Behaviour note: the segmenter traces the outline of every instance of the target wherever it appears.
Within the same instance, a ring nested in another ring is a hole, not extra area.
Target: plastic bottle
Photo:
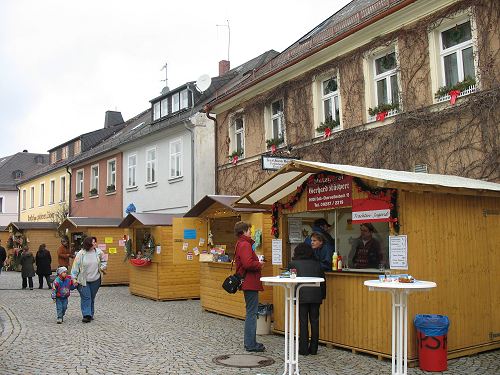
[[[339,255],[338,257],[337,264],[337,269],[338,271],[342,271],[343,265],[342,256]]]
[[[333,271],[337,271],[337,267],[338,255],[336,249],[332,257],[332,269]]]

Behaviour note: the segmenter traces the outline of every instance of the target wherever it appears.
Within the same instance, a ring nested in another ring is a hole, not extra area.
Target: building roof
[[[123,217],[114,218],[90,217],[67,217],[61,224],[58,229],[64,229],[72,227],[74,228],[91,227],[118,227],[121,222],[123,221]]]
[[[8,225],[10,226],[11,225],[18,230],[35,229],[57,229],[57,223],[53,222],[12,222]]]
[[[373,182],[377,187],[386,188],[395,188],[444,193],[475,195],[500,196],[500,184],[485,181],[450,175],[431,174],[362,167],[356,166],[293,160],[268,178],[264,182],[244,194],[234,204],[239,207],[268,207],[296,190],[297,186],[301,185],[311,175],[325,171],[348,175]]]
[[[206,210],[214,204],[218,203],[229,210],[233,211],[236,215],[242,212],[261,212],[265,210],[259,209],[243,208],[235,207],[231,206],[240,196],[216,195],[206,195],[183,216],[186,217],[198,217],[203,214]]]
[[[139,223],[144,226],[168,226],[173,224],[173,218],[184,216],[181,214],[171,214],[149,213],[129,213],[122,221],[119,225],[120,228],[126,228],[133,224],[136,220]]]
[[[0,232],[5,231],[6,231],[8,227],[6,226],[0,226]]]
[[[17,190],[16,185],[28,175],[48,165],[49,159],[49,154],[43,154],[23,152],[18,152],[16,154],[0,158],[0,190]],[[22,171],[22,176],[20,180],[14,179],[14,171]],[[39,157],[43,157],[43,163],[35,161],[37,156]]]

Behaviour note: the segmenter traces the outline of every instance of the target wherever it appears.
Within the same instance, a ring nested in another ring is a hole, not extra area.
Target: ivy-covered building
[[[499,151],[500,47],[499,34],[500,3],[493,0],[390,0],[354,0],[298,40],[238,85],[214,99],[205,110],[217,114],[217,193],[238,195],[260,182],[271,172],[263,170],[269,157],[288,157],[306,160],[380,168],[454,175],[496,182],[500,181]]]

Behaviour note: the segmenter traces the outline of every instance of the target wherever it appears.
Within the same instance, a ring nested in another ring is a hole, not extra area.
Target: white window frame
[[[60,198],[59,202],[65,202],[66,200],[66,176],[62,175],[64,176],[60,176]]]
[[[116,191],[116,186],[117,178],[116,180],[117,164],[117,160],[118,159],[115,158],[107,160],[107,187],[111,185],[114,185]],[[111,165],[114,165],[114,172],[111,168]]]
[[[63,159],[64,160],[68,158],[69,148],[67,144],[66,146],[62,147],[61,154],[61,159]]]
[[[30,207],[29,207],[30,209],[34,208],[35,194],[35,186],[30,186]]]
[[[137,173],[137,154],[135,153],[133,154],[128,155],[127,160],[128,167],[127,168],[127,186],[130,187],[136,187],[137,185],[137,179],[136,181],[137,176],[136,171]],[[131,171],[133,171],[133,181],[131,181]],[[132,166],[131,162],[131,158],[134,158],[134,163]]]
[[[169,97],[162,99],[160,103],[160,117],[163,117],[168,115],[169,114],[168,101]]]
[[[374,93],[374,106],[377,106],[381,104],[393,104],[392,91],[392,82],[391,78],[395,75],[398,87],[398,105],[400,96],[399,92],[398,71],[398,61],[395,50],[389,50],[384,53],[378,54],[372,57],[372,67],[373,71],[372,82]],[[385,72],[378,74],[376,72],[376,61],[393,53],[394,53],[396,63],[394,68]],[[387,94],[387,101],[379,102],[377,86],[377,82],[384,80],[386,88]]]
[[[266,119],[265,123],[267,124],[266,129],[266,139],[275,139],[281,137],[284,139],[282,144],[286,144],[285,137],[286,139],[285,132],[284,105],[284,98],[279,98],[273,101],[265,108],[266,114]],[[273,104],[277,102],[281,102],[281,106],[282,110],[273,115]],[[273,121],[278,120],[278,134],[274,134],[274,126]]]
[[[180,110],[181,109],[180,105],[181,105],[180,97],[180,93],[178,91],[171,96],[172,100],[172,113],[174,113]]]
[[[26,210],[27,198],[27,193],[26,189],[23,189],[22,191],[22,195],[21,200],[22,210]]]
[[[153,104],[153,120],[156,120],[160,118],[161,114],[161,106],[160,102],[157,102]]]
[[[75,182],[76,180],[75,189],[76,190],[75,193],[77,194],[81,193],[83,199],[84,193],[83,191],[84,187],[84,169],[81,169],[76,171]],[[81,180],[79,180],[79,176],[81,173]]]
[[[74,155],[77,155],[81,153],[81,140],[79,139],[74,142]]]
[[[96,195],[97,194],[99,193],[99,164],[95,164],[90,166],[90,190],[96,189],[97,191]],[[95,172],[96,170],[96,174]]]
[[[323,124],[326,120],[326,115],[324,110],[326,101],[330,101],[334,106],[330,105],[331,109],[334,114],[335,118],[339,125],[332,130],[340,128],[340,100],[339,81],[338,77],[336,74],[322,78],[320,82],[321,110],[321,121]],[[324,92],[324,84],[334,78],[337,84],[337,89],[325,95]],[[338,119],[337,116],[337,110],[338,112]]]
[[[50,179],[49,183],[50,187],[49,196],[49,205],[51,205],[55,203],[55,179]]]
[[[174,179],[179,178],[183,176],[183,147],[181,138],[173,139],[169,144],[169,159],[170,163],[169,174],[169,179]],[[176,145],[179,145],[179,152],[174,152],[173,150]],[[175,171],[173,171],[175,165]]]
[[[245,146],[245,116],[241,113],[235,113],[231,118],[230,126],[229,130],[230,136],[230,153],[237,151],[237,142],[238,136],[241,136],[241,143],[242,153],[241,158],[244,158],[246,153]],[[236,130],[236,124],[237,120],[241,120],[242,125],[241,129]]]
[[[180,91],[179,96],[179,106],[180,110],[185,109],[189,107],[189,92],[186,88],[185,90]]]
[[[0,196],[0,213],[4,213],[5,199],[5,197],[4,196]]]
[[[146,184],[152,184],[157,182],[157,150],[156,146],[146,149]],[[154,154],[155,158],[153,159],[149,159],[149,157],[150,151],[154,151]],[[150,174],[149,172],[151,169],[152,173]]]
[[[324,105],[323,101],[332,98],[337,98],[339,113],[339,126],[330,130],[335,131],[340,131],[342,128],[342,123],[340,119],[342,118],[342,99],[340,93],[340,78],[337,69],[333,69],[313,78],[312,87],[313,104],[314,126],[315,137],[322,135],[323,133],[316,130],[325,120],[324,109]],[[323,93],[323,83],[334,77],[335,77],[337,82],[337,91],[325,96]]]
[[[44,206],[45,198],[45,182],[41,182],[39,186],[39,207],[40,207]]]

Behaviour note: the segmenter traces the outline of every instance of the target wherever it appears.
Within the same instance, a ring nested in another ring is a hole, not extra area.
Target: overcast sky
[[[103,127],[105,110],[120,110],[125,121],[148,108],[150,99],[158,96],[164,84],[165,72],[159,69],[168,62],[168,86],[172,89],[188,81],[195,81],[201,74],[218,75],[218,61],[227,58],[228,32],[227,23],[229,19],[231,38],[229,57],[233,68],[271,49],[282,51],[325,19],[343,7],[349,0],[226,1],[106,0],[0,0],[0,156],[6,156],[26,149],[32,152],[43,152],[81,134]]]

